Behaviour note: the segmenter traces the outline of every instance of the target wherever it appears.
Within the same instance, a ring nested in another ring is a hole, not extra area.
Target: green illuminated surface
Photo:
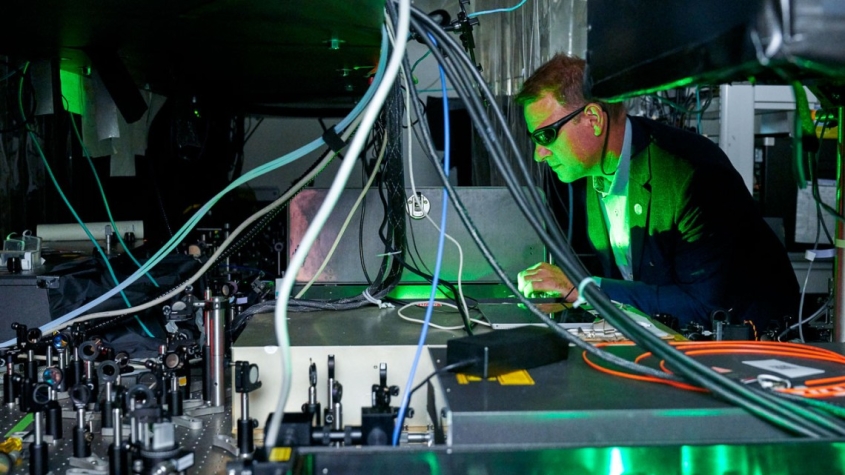
[[[60,77],[62,94],[67,101],[66,107],[68,111],[79,115],[83,115],[84,107],[84,91],[82,81],[82,76],[65,70],[60,70]]]
[[[431,286],[397,286],[389,295],[394,298],[401,300],[428,300],[430,296],[431,290]],[[438,289],[436,296],[437,299],[445,298],[449,298]]]
[[[625,471],[622,459],[621,451],[617,448],[612,448],[610,455],[610,468],[607,475],[622,475]]]
[[[439,475],[442,473],[440,468],[440,464],[435,454],[430,452],[422,455],[422,461],[428,465],[429,469],[429,473],[432,475]]]
[[[654,417],[673,418],[701,418],[723,416],[728,415],[738,410],[734,408],[728,408],[722,409],[718,408],[708,409],[663,409],[655,410],[650,414]],[[544,421],[567,420],[590,419],[597,417],[594,411],[587,410],[580,411],[574,410],[568,410],[566,411],[546,411],[534,413],[529,413],[522,416],[526,421],[527,419]]]
[[[356,473],[380,474],[385,473],[449,475],[447,474],[539,474],[664,475],[669,474],[692,475],[761,475],[814,474],[842,474],[845,466],[845,443],[798,441],[792,443],[731,445],[699,445],[565,448],[529,449],[513,449],[442,447],[391,450],[369,449],[364,447],[317,454],[301,453],[305,458],[316,457],[318,462],[310,466],[313,470],[299,471],[295,473],[335,473],[332,468],[350,468]]]

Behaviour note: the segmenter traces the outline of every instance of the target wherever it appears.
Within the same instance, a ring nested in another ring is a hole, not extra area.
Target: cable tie
[[[330,149],[334,152],[338,153],[346,146],[346,142],[338,135],[333,126],[326,130],[322,136],[323,140]]]
[[[389,308],[394,308],[394,305],[388,302],[384,302],[381,300],[375,298],[369,293],[368,289],[365,289],[362,294],[365,299],[369,302],[377,306],[382,309]]]
[[[837,250],[834,248],[829,249],[805,250],[805,259],[809,261],[813,261],[817,259],[831,259],[835,257],[836,251]],[[838,248],[843,246],[837,245]],[[845,243],[845,241],[842,242]]]
[[[579,283],[577,287],[579,295],[577,299],[573,303],[573,307],[577,308],[581,305],[588,302],[583,298],[584,288],[589,283],[597,284],[592,276],[588,276]]]

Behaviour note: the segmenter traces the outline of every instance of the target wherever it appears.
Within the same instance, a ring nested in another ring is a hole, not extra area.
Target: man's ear
[[[600,136],[606,128],[607,124],[606,121],[607,117],[600,105],[591,103],[586,106],[584,113],[596,136]]]

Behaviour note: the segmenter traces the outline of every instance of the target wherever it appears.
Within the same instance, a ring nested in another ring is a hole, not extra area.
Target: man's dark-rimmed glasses
[[[537,145],[544,146],[550,146],[556,139],[560,130],[564,125],[586,109],[586,105],[584,107],[577,109],[555,122],[547,126],[537,129],[533,133],[529,132],[530,137]]]

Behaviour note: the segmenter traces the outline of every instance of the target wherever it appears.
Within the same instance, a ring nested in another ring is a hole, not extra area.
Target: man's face
[[[588,133],[593,130],[584,113],[579,113],[582,107],[561,106],[550,93],[546,93],[536,101],[526,105],[524,109],[525,118],[529,132],[534,133],[539,129],[553,124],[571,113],[575,114],[572,119],[560,127],[556,136],[552,142],[545,145],[535,144],[534,158],[538,163],[546,162],[562,182],[570,183],[580,178],[600,173],[599,161],[594,149],[596,135]]]

